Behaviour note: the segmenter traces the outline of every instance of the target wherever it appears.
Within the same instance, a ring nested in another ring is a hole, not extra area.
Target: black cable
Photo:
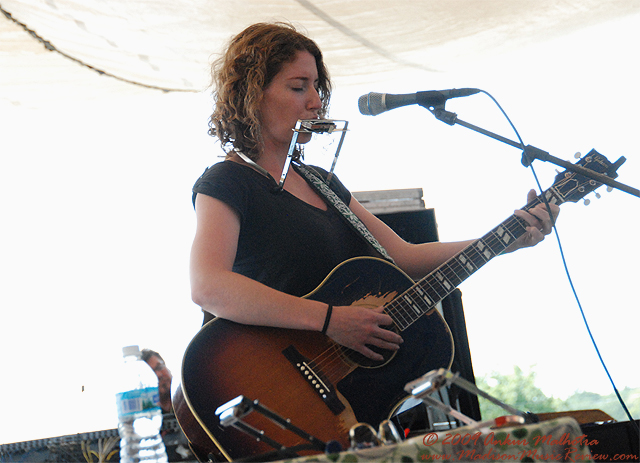
[[[165,93],[174,92],[197,93],[199,90],[188,89],[170,88],[151,85],[127,79],[97,68],[82,61],[60,50],[48,41],[43,38],[25,24],[16,19],[0,5],[0,12],[9,20],[13,22],[25,30],[30,35],[44,46],[46,50],[55,52],[72,61],[95,72],[100,75],[104,75],[115,79],[124,82],[138,86],[154,90],[159,90]]]
[[[558,245],[562,261],[567,278],[589,336],[599,359],[612,386],[615,394],[618,400],[630,421],[635,425],[636,430],[638,430],[638,426],[631,415],[612,378],[601,354],[590,328],[569,271],[556,224],[555,219],[552,214],[547,200],[542,193],[542,188],[532,163],[528,163],[533,175],[538,188],[541,193],[540,197],[544,203],[551,219],[554,232]],[[512,128],[523,150],[525,149],[525,145],[520,135],[511,120],[501,106],[493,96],[482,89],[481,92],[487,95],[498,107]]]

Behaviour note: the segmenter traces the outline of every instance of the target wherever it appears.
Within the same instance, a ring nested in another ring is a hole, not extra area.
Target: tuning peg
[[[589,200],[591,199],[584,199],[584,205],[587,206],[589,205],[591,201]]]
[[[576,152],[574,155],[575,160],[576,159],[580,159],[582,156],[580,152]]]
[[[609,186],[607,186],[607,192],[611,192],[613,191],[613,187]]]
[[[597,199],[600,199],[601,197],[600,193],[596,192],[595,195]]]

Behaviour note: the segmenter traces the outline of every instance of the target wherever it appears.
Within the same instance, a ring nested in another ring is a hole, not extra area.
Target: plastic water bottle
[[[138,346],[127,346],[122,349],[124,360],[123,370],[120,376],[120,387],[116,397],[118,416],[118,429],[120,437],[120,463],[129,463],[145,462],[152,463],[166,463],[168,460],[165,447],[160,432],[162,421],[162,413],[159,403],[158,380],[152,369],[141,358],[141,353]]]

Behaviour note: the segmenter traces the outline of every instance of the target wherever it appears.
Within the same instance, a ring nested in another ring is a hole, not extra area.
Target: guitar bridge
[[[325,379],[322,374],[317,373],[310,365],[310,361],[300,354],[294,346],[290,346],[282,351],[283,354],[296,369],[314,391],[320,396],[331,412],[338,416],[346,407],[339,399],[332,384]]]

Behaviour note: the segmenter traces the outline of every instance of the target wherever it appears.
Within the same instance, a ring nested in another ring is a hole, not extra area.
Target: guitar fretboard
[[[439,302],[454,291],[458,285],[495,257],[505,251],[512,243],[526,232],[527,223],[515,215],[510,217],[481,238],[475,241],[392,301],[385,308],[385,313],[391,316],[395,324],[401,331],[406,329],[423,315],[434,308]],[[526,211],[541,203],[541,199],[536,199],[522,209]],[[557,199],[549,189],[546,193],[548,202],[557,202]]]

